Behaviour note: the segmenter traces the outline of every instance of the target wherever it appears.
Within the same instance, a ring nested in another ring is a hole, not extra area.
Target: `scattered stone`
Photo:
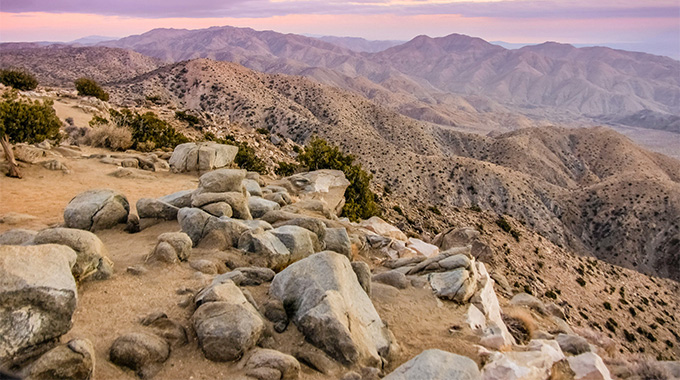
[[[126,223],[130,209],[128,201],[124,195],[116,191],[108,189],[100,189],[96,190],[89,190],[79,194],[71,200],[64,210],[64,219],[67,227],[93,231],[111,228],[120,223]]]
[[[49,170],[58,171],[63,171],[68,172],[68,167],[60,161],[59,161],[55,159],[47,161],[46,161],[42,163],[43,167]]]
[[[404,274],[397,271],[392,270],[392,271],[385,272],[377,274],[372,277],[372,281],[382,283],[394,287],[398,289],[406,289],[410,285],[410,281]]]
[[[564,355],[555,341],[535,340],[528,345],[528,351],[518,352],[496,352],[491,355],[490,362],[483,368],[482,375],[482,380],[516,380],[545,379],[549,377],[554,363],[564,359]]]
[[[226,166],[232,163],[238,151],[238,147],[224,144],[219,144],[212,142],[201,142],[199,143],[187,143],[178,145],[174,150],[168,162],[172,171],[177,172],[207,171]]]
[[[545,307],[541,301],[537,298],[533,296],[526,293],[518,293],[510,300],[510,305],[515,306],[526,307],[535,311],[543,315],[546,315],[546,311]]]
[[[387,357],[393,347],[393,337],[378,315],[370,299],[360,285],[348,259],[344,256],[330,251],[324,251],[292,264],[275,276],[270,288],[270,294],[294,310],[292,320],[309,341],[326,352],[332,357],[345,364],[358,364],[376,367],[382,366],[383,359]]]
[[[251,214],[253,218],[259,218],[263,216],[268,212],[274,210],[278,210],[281,206],[277,203],[257,196],[253,196],[248,199],[248,206]]]
[[[77,256],[76,262],[72,269],[72,272],[77,281],[81,282],[87,279],[102,280],[109,278],[113,273],[113,263],[108,257],[108,252],[106,248],[99,238],[94,234],[88,231],[69,228],[53,228],[40,231],[35,237],[33,243],[37,245],[46,244],[59,244],[67,246],[71,248],[76,252]]]
[[[166,220],[176,220],[179,208],[160,200],[148,198],[141,198],[136,202],[136,207],[139,218],[150,218]]]
[[[25,356],[30,356],[33,350],[38,350],[41,345],[61,336],[71,328],[71,317],[76,307],[77,299],[76,283],[70,270],[76,261],[77,255],[71,248],[63,245],[46,244],[38,246],[0,246],[0,338],[0,368],[6,368],[12,363],[21,361]]]
[[[175,263],[178,261],[186,261],[191,253],[192,245],[192,240],[186,233],[180,232],[169,232],[158,235],[158,241],[151,255],[151,259],[154,260],[169,263]]]
[[[122,367],[126,367],[132,369],[139,376],[143,378],[149,378],[156,374],[160,369],[162,364],[167,360],[170,354],[170,345],[166,340],[154,334],[139,332],[125,334],[117,338],[113,343],[109,352],[109,357],[112,363]]]
[[[149,180],[153,180],[156,178],[149,174],[147,174],[136,169],[126,168],[119,168],[114,171],[107,174],[108,175],[116,178],[139,179]]]
[[[475,362],[469,358],[444,351],[436,349],[430,349],[423,352],[400,366],[391,373],[384,377],[383,380],[414,380],[418,379],[439,380],[478,380],[482,378]]]
[[[568,362],[571,369],[575,374],[574,380],[611,380],[611,374],[600,357],[596,353],[588,352],[575,356],[571,356],[567,357]]]
[[[0,245],[28,245],[32,244],[33,240],[37,233],[36,231],[24,229],[12,229],[0,234]]]
[[[121,166],[125,168],[139,168],[139,161],[135,158],[126,158],[121,161]]]
[[[91,341],[84,339],[73,339],[66,344],[57,346],[41,356],[30,366],[26,380],[43,380],[56,379],[87,380],[92,379],[95,365],[95,353]]]
[[[563,352],[573,355],[579,355],[588,352],[592,352],[590,345],[587,340],[580,336],[571,334],[563,334],[561,333],[555,338]]]
[[[350,263],[353,270],[357,277],[358,282],[362,288],[369,297],[371,296],[371,286],[372,288],[371,279],[371,271],[369,266],[367,263],[359,261],[355,261]]]
[[[300,370],[300,363],[292,356],[270,349],[256,349],[248,359],[245,366],[247,375],[252,376],[253,371],[256,370],[265,368],[275,370],[276,376],[274,377],[268,377],[265,379],[295,380],[299,378]],[[263,380],[264,378],[253,376],[259,379]]]

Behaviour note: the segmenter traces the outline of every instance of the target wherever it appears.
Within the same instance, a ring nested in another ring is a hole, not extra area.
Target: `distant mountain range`
[[[546,118],[557,122],[589,120],[596,123],[636,123],[640,113],[653,114],[658,123],[641,123],[642,127],[680,132],[678,128],[665,122],[669,116],[680,114],[680,62],[670,58],[601,47],[580,48],[552,42],[510,50],[477,38],[456,34],[438,38],[419,36],[410,41],[376,52],[365,51],[376,48],[366,42],[343,39],[318,39],[297,35],[230,27],[215,27],[199,30],[157,29],[142,34],[100,44],[105,46],[129,49],[170,62],[202,57],[239,63],[249,68],[264,72],[304,75],[328,84],[357,91],[357,82],[364,78],[379,86],[363,94],[372,99],[383,91],[408,94],[431,109],[422,120],[437,122],[436,113],[442,120],[454,104],[440,100],[446,93],[460,98],[455,101],[482,112],[485,106],[477,107],[466,98],[484,99],[484,104],[496,104],[536,119]],[[409,116],[420,118],[416,112],[401,112]],[[443,120],[442,124],[452,124],[452,120]]]

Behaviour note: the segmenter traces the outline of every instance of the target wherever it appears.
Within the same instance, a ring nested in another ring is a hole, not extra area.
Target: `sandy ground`
[[[237,379],[241,372],[238,363],[217,363],[204,359],[191,328],[192,306],[182,307],[178,305],[187,295],[177,294],[179,289],[187,288],[196,291],[209,282],[211,277],[195,271],[186,262],[174,265],[146,265],[148,272],[136,276],[126,271],[128,267],[145,263],[146,255],[153,249],[158,235],[164,232],[180,230],[176,222],[166,222],[151,227],[137,234],[129,234],[123,231],[123,226],[96,233],[106,246],[114,265],[114,276],[109,280],[80,284],[78,306],[73,318],[73,328],[62,338],[63,342],[76,337],[88,339],[94,343],[97,359],[94,379],[134,379],[135,375],[130,371],[119,368],[108,361],[108,351],[114,339],[124,333],[144,330],[138,320],[154,311],[161,311],[184,326],[189,333],[189,344],[175,348],[156,379]],[[126,194],[133,210],[137,199],[144,197],[159,197],[179,190],[197,188],[197,176],[172,174],[168,172],[143,172],[151,177],[144,179],[116,178],[106,175],[117,169],[114,165],[100,163],[98,159],[70,158],[61,160],[70,168],[70,173],[48,170],[39,165],[23,165],[24,180],[0,177],[0,216],[4,221],[0,226],[0,232],[15,228],[38,229],[61,224],[63,209],[76,194],[92,188],[112,188]],[[388,371],[428,348],[438,348],[476,358],[472,345],[478,340],[469,330],[452,328],[464,325],[462,317],[463,307],[437,300],[428,288],[411,288],[400,291],[384,285],[375,285],[372,298],[379,313],[395,335],[401,349],[389,367]],[[307,344],[293,324],[282,334],[273,333],[271,346],[285,352],[291,353]],[[226,253],[193,249],[191,260],[203,258],[223,263]],[[258,304],[266,300],[268,284],[249,288]],[[302,379],[324,379],[329,377],[303,365]],[[84,154],[105,152],[94,149],[84,149]]]

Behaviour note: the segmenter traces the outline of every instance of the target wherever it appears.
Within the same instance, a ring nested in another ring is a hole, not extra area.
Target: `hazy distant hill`
[[[391,47],[402,44],[406,41],[388,40],[368,40],[356,37],[346,37],[325,36],[317,38],[323,41],[331,43],[357,52],[367,52],[372,53],[379,52]]]
[[[256,128],[265,128],[301,142],[313,134],[329,139],[357,156],[375,176],[376,182],[390,186],[393,193],[419,204],[433,204],[444,209],[477,206],[513,216],[557,243],[582,252],[589,252],[611,262],[648,273],[680,278],[678,250],[680,239],[680,162],[639,148],[626,138],[606,128],[589,129],[533,128],[490,137],[462,133],[412,120],[354,94],[297,77],[257,73],[235,64],[199,59],[165,67],[118,85],[114,91],[115,100],[144,102],[145,96],[156,95],[174,105],[208,115],[228,116],[231,121]]]
[[[669,115],[680,114],[680,62],[664,57],[599,47],[579,48],[564,44],[546,43],[511,51],[480,39],[456,34],[438,38],[419,36],[408,42],[376,53],[359,53],[350,49],[316,39],[297,35],[230,27],[216,27],[198,30],[157,29],[140,35],[103,43],[109,46],[126,48],[169,61],[177,61],[199,57],[236,62],[258,71],[309,76],[322,82],[353,90],[346,79],[364,77],[392,92],[415,94],[418,101],[426,103],[431,112],[416,112],[409,110],[403,113],[437,123],[439,119],[446,119],[441,124],[453,123],[441,114],[450,104],[440,105],[437,99],[444,93],[480,97],[536,118],[546,117],[559,122],[591,120],[602,122],[634,123],[643,127],[673,131],[666,123]],[[657,123],[640,123],[632,116],[642,111],[652,112]],[[325,72],[321,76],[318,69],[329,69],[338,74]]]
[[[162,61],[132,51],[105,47],[76,47],[65,45],[40,46],[35,44],[24,44],[9,43],[0,45],[0,67],[25,68],[32,72],[42,85],[57,86],[72,86],[75,79],[82,77],[88,77],[103,83],[130,78],[155,69],[161,65]]]

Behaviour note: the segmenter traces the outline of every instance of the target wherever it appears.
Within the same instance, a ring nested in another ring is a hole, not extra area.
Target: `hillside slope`
[[[189,109],[215,121],[217,117],[252,128],[264,128],[302,143],[315,134],[331,141],[352,153],[374,174],[376,182],[417,205],[434,205],[446,209],[457,207],[479,207],[510,215],[557,243],[586,254],[594,254],[613,263],[648,273],[657,273],[676,279],[680,278],[678,267],[666,264],[677,262],[680,218],[680,162],[643,150],[624,137],[607,129],[527,129],[490,138],[457,132],[446,128],[420,123],[377,105],[360,96],[298,77],[257,73],[235,64],[199,59],[162,68],[116,86],[114,100],[143,104],[146,96],[159,96],[179,108]],[[417,231],[424,227],[416,222],[411,227]]]

